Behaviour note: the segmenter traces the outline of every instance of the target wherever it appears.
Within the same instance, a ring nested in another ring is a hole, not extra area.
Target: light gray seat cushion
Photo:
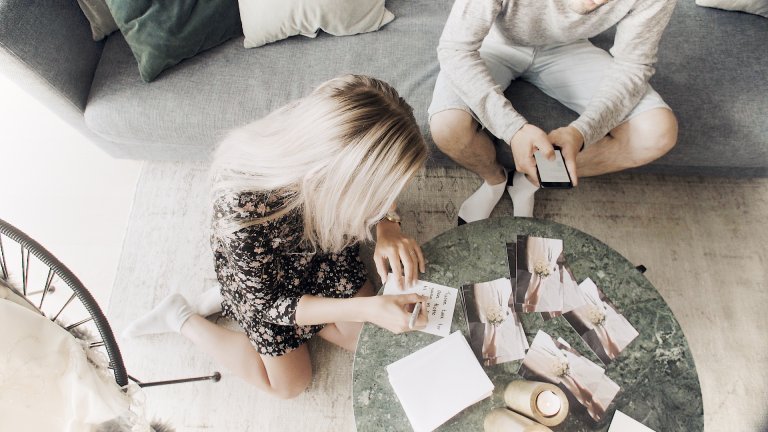
[[[296,37],[246,51],[241,37],[198,55],[163,73],[151,84],[141,82],[128,46],[117,33],[109,37],[92,88],[85,116],[88,126],[106,138],[124,143],[129,154],[144,154],[162,158],[198,157],[207,153],[225,131],[260,117],[291,100],[301,97],[323,81],[345,73],[367,74],[390,82],[410,102],[426,134],[426,113],[439,67],[436,58],[436,45],[453,1],[447,0],[402,0],[386,2],[396,19],[377,32],[345,37],[334,37],[322,34],[315,39]]]
[[[148,159],[204,158],[226,131],[260,117],[291,100],[302,96],[322,81],[344,73],[368,74],[392,83],[414,108],[416,117],[429,141],[426,112],[439,68],[435,50],[453,0],[387,0],[387,7],[398,17],[379,31],[350,37],[334,37],[322,34],[316,39],[296,37],[252,50],[243,49],[241,37],[186,61],[162,74],[151,84],[142,83],[128,45],[117,32],[108,38],[90,93],[84,120],[99,135],[121,144],[121,156]],[[671,22],[663,38],[657,72],[651,82],[680,118],[680,140],[671,153],[643,171],[737,175],[768,175],[768,125],[762,118],[768,110],[764,89],[768,87],[768,56],[763,55],[768,37],[768,23],[762,17],[697,7],[692,0],[680,0]],[[506,91],[515,106],[533,123],[549,129],[569,123],[577,116],[527,83],[516,82]],[[431,163],[441,165],[453,163],[437,149],[432,150]],[[609,49],[614,35],[609,32],[594,39],[596,44]],[[509,166],[509,155],[502,146],[500,157]]]

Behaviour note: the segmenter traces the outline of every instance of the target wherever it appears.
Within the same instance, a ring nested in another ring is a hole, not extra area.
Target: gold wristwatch
[[[385,215],[381,220],[381,221],[386,220],[396,223],[401,226],[401,217],[397,211],[393,210],[392,211],[388,211]]]

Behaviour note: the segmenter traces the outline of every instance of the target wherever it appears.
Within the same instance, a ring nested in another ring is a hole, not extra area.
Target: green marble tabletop
[[[563,239],[567,260],[578,282],[590,276],[641,334],[606,369],[606,374],[622,388],[601,421],[596,423],[584,411],[572,409],[566,422],[552,429],[557,432],[607,431],[614,411],[618,409],[659,432],[680,431],[691,432],[703,430],[703,407],[700,386],[693,359],[684,335],[672,312],[652,284],[622,256],[598,240],[578,230],[550,221],[509,217],[489,219],[465,225],[444,233],[422,246],[429,265],[420,279],[457,288],[466,283],[487,281],[509,276],[504,243],[516,241],[517,234]],[[412,429],[399,401],[390,386],[385,366],[437,340],[438,336],[418,332],[396,335],[367,323],[362,331],[355,356],[353,378],[353,402],[357,431],[408,431]],[[513,361],[484,369],[496,387],[491,397],[468,408],[440,427],[439,431],[482,431],[484,416],[494,408],[504,406],[503,391],[508,382],[521,378],[516,374],[521,362]],[[538,314],[520,314],[529,343],[540,328],[556,338],[561,337],[599,366],[600,362],[562,316],[545,322]],[[458,330],[468,337],[465,313],[457,301],[451,332]]]

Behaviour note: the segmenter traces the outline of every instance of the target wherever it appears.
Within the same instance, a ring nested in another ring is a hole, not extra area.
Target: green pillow
[[[145,82],[150,82],[164,70],[175,65],[183,60],[222,43],[227,40],[242,34],[242,30],[237,0],[165,0],[161,1],[145,0],[106,0],[113,17],[137,60],[141,77]]]

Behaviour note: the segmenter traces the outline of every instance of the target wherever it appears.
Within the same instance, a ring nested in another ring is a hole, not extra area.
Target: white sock
[[[491,185],[485,182],[471,195],[463,202],[458,212],[458,217],[467,223],[488,218],[492,211],[503,195],[506,182],[506,170],[505,173],[505,181],[495,185]]]
[[[221,288],[219,284],[217,284],[205,291],[195,299],[193,306],[196,313],[204,317],[222,312],[222,303],[223,299],[221,295]]]
[[[539,188],[528,180],[524,173],[520,172],[515,172],[512,181],[512,185],[507,187],[507,190],[513,202],[513,215],[517,217],[533,217],[534,199],[534,194]]]
[[[166,298],[145,316],[134,321],[123,331],[122,336],[125,338],[131,338],[143,335],[155,334],[173,332],[179,332],[182,326],[190,316],[194,314],[186,300],[182,295],[175,293]]]

